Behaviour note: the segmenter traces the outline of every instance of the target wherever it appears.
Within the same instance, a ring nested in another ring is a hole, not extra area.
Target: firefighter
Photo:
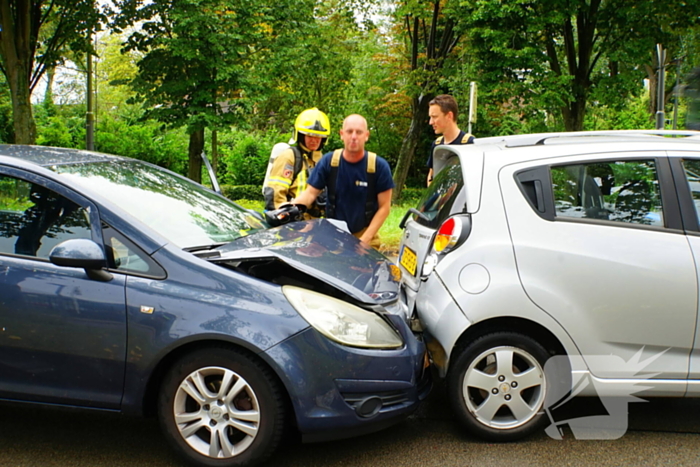
[[[263,186],[263,191],[266,210],[272,210],[279,209],[281,205],[288,202],[303,192],[307,185],[307,181],[311,171],[322,156],[322,149],[330,133],[330,124],[327,115],[315,107],[300,113],[295,122],[292,144],[276,154],[274,150],[269,162],[268,169]],[[323,213],[323,198],[307,209],[305,218],[314,218],[321,217]]]

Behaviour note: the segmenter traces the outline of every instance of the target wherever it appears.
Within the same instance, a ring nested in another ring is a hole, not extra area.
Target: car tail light
[[[435,236],[433,243],[433,251],[438,254],[444,254],[450,251],[460,244],[469,235],[470,227],[469,218],[456,217],[449,217],[439,228]]]

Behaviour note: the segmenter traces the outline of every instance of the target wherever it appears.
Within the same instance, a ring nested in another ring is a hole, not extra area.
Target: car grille
[[[396,391],[389,391],[377,393],[343,393],[342,395],[346,403],[355,409],[357,409],[362,402],[368,398],[372,397],[376,397],[382,400],[382,410],[380,411],[388,410],[393,406],[406,402],[410,399],[405,391],[398,390]]]

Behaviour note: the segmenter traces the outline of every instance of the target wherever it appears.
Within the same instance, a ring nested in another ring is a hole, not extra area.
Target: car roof
[[[558,144],[578,144],[592,142],[638,142],[643,140],[668,143],[673,142],[689,142],[700,143],[700,131],[684,130],[602,130],[598,131],[560,132],[511,135],[475,139],[475,144],[482,145],[497,145],[503,148]]]
[[[675,150],[700,150],[700,131],[682,130],[613,130],[605,131],[571,132],[528,134],[480,138],[476,138],[474,144],[464,145],[440,145],[435,148],[433,158],[436,173],[440,171],[447,160],[455,154],[459,155],[462,165],[474,163],[470,159],[477,157],[484,158],[484,163],[500,166],[515,163],[585,153],[601,153],[623,151],[652,150],[656,151]],[[498,153],[498,157],[490,157],[494,153]]]
[[[108,162],[122,160],[126,160],[127,158],[90,151],[76,149],[26,145],[0,144],[0,160],[4,157],[8,157],[16,159],[32,164],[44,167],[53,165],[87,163],[90,162]]]
[[[458,155],[465,182],[467,199],[474,210],[478,210],[480,201],[482,182],[486,167],[497,170],[504,166],[516,163],[529,162],[583,154],[605,154],[627,152],[632,157],[634,151],[691,151],[700,152],[700,131],[675,130],[619,130],[613,131],[568,132],[515,135],[483,138],[476,138],[474,144],[462,145],[437,145],[433,154],[433,166],[436,174],[440,172],[454,155]]]

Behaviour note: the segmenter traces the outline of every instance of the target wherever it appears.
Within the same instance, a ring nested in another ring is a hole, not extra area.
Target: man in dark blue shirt
[[[429,102],[429,115],[430,119],[429,123],[433,128],[437,135],[441,135],[432,144],[430,150],[430,154],[426,165],[429,169],[427,180],[427,186],[430,186],[434,175],[433,168],[433,151],[436,145],[445,144],[451,145],[458,144],[471,144],[475,141],[473,136],[459,129],[457,124],[458,108],[457,102],[452,95],[443,94],[436,97]]]
[[[351,233],[364,242],[376,248],[380,246],[378,231],[389,214],[394,183],[389,165],[385,160],[365,150],[365,144],[369,137],[369,133],[366,118],[355,114],[345,118],[340,134],[345,149],[327,153],[319,161],[307,182],[307,189],[291,202],[309,206],[324,189],[328,188],[328,195],[326,211],[328,217],[345,221]]]

